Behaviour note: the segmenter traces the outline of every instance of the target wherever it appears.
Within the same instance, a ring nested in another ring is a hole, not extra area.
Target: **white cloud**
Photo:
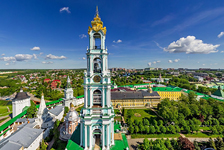
[[[16,61],[20,61],[29,60],[33,58],[34,56],[35,55],[25,54],[16,54],[15,57]]]
[[[169,64],[170,63],[174,62],[172,60],[168,60]]]
[[[178,62],[180,59],[175,59],[174,62]]]
[[[68,57],[62,56],[64,55],[60,56],[56,56],[51,54],[47,54],[49,55],[46,55],[45,59],[66,59]]]
[[[216,37],[221,38],[224,34],[224,32],[220,32],[220,34]]]
[[[40,52],[40,55],[44,54],[42,53],[44,52]]]
[[[159,45],[160,44],[154,41],[157,46],[161,49],[165,49]]]
[[[1,53],[1,56],[5,56],[4,52],[2,55]]]
[[[153,64],[156,64],[156,61],[154,61]]]
[[[72,13],[69,11],[69,7],[64,7],[60,9],[60,12],[66,11],[68,13]]]
[[[157,63],[160,63],[162,61],[158,60]]]
[[[7,61],[15,61],[16,60],[15,57],[3,57],[1,58],[0,59],[0,60]]]
[[[221,45],[217,44],[219,45],[214,45],[205,43],[201,40],[196,39],[195,36],[188,36],[185,38],[183,37],[178,40],[171,43],[170,44],[167,48],[164,48],[164,51],[166,51],[170,53],[179,53],[194,54],[198,53],[199,54],[206,54],[218,52],[219,51],[215,49]]]
[[[11,63],[7,63],[4,65],[9,65]]]
[[[204,66],[205,66],[205,64],[201,64]]]
[[[43,61],[42,63],[45,64],[51,64],[54,63],[50,61],[48,62]]]
[[[37,55],[35,54],[33,54],[34,59],[37,59]]]
[[[151,66],[153,64],[150,62],[149,61],[148,66]]]
[[[81,59],[85,60],[87,58],[84,57]]]
[[[82,34],[78,36],[82,39],[88,37],[86,36],[88,35]]]
[[[224,51],[222,51],[219,53],[224,53]]]
[[[32,50],[36,51],[40,50],[40,47],[34,47],[29,50]]]
[[[123,41],[119,39],[120,40],[115,41],[114,39],[113,43],[121,43]]]

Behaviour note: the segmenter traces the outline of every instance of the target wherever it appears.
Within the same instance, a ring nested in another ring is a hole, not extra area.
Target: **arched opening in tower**
[[[101,130],[97,129],[96,128],[93,132],[93,144],[95,144],[94,147],[94,149],[100,149],[101,145]]]
[[[95,58],[93,62],[94,64],[94,73],[101,73],[101,59],[99,58]]]
[[[101,108],[102,107],[101,104],[102,95],[100,90],[95,90],[93,93],[93,106],[91,107],[96,108]],[[98,109],[94,110],[95,114],[96,112],[100,113],[100,110],[96,110]]]
[[[94,40],[94,48],[97,49],[101,49],[101,35],[99,33],[95,33],[93,36]]]

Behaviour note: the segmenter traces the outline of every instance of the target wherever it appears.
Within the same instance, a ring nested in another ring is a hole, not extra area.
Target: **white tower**
[[[87,54],[87,70],[84,74],[84,107],[81,112],[81,119],[80,126],[81,124],[80,137],[80,145],[86,150],[92,150],[92,148],[105,150],[109,150],[112,145],[114,145],[114,112],[113,108],[111,104],[111,92],[110,94],[111,87],[110,72],[108,69],[108,53],[105,45],[106,31],[106,27],[103,27],[103,22],[102,22],[97,9],[95,19],[91,21],[92,27],[89,27],[89,31],[88,29],[90,47],[87,51],[86,56]]]
[[[13,117],[17,116],[18,114],[22,113],[22,112],[24,108],[24,107],[29,106],[30,106],[30,95],[29,97],[25,91],[24,93],[21,87],[20,93],[19,91],[13,100],[12,98],[13,115]]]
[[[64,91],[63,106],[70,108],[70,104],[71,102],[74,106],[78,105],[76,103],[77,99],[74,97],[73,96],[73,90],[70,82],[71,82],[69,77],[69,75],[67,79],[67,83],[66,87]]]
[[[65,99],[72,99],[73,97],[73,90],[71,86],[71,83],[69,82],[71,82],[69,77],[68,75],[67,81],[67,85],[64,92]]]

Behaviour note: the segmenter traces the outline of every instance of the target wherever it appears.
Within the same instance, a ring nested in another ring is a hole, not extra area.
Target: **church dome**
[[[78,114],[74,109],[72,109],[67,113],[66,118],[68,121],[72,121],[73,122],[78,121],[78,117],[79,119]]]

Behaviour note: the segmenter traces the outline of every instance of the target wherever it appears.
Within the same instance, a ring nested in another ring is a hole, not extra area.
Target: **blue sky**
[[[142,68],[150,67],[173,68],[224,68],[224,1],[220,0],[187,1],[173,0],[143,0],[139,1],[133,0],[124,1],[118,0],[109,1],[101,0],[103,1],[96,0],[92,1],[86,0],[79,1],[69,0],[34,0],[30,1],[26,0],[1,0],[0,7],[0,16],[1,20],[0,27],[0,68],[3,69],[46,69],[50,68],[54,69],[61,68],[86,68],[86,49],[88,45],[88,26],[90,26],[95,14],[96,5],[99,7],[99,13],[102,20],[107,28],[106,43],[109,54],[109,67]]]

